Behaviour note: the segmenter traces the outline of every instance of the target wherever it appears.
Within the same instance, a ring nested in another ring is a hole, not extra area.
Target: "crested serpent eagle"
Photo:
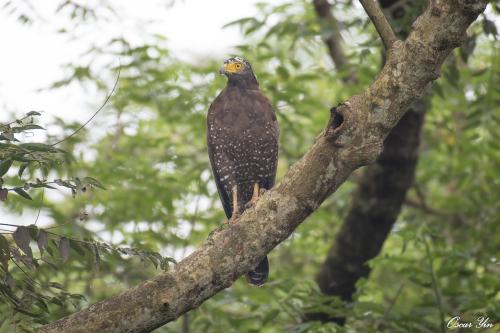
[[[239,57],[226,59],[219,72],[227,76],[227,85],[215,99],[209,109],[207,119],[207,135],[208,151],[212,169],[220,198],[229,223],[233,223],[245,209],[254,204],[264,190],[269,189],[274,185],[278,156],[278,143],[279,131],[276,116],[270,102],[260,91],[258,82],[248,61]],[[267,279],[269,272],[269,264],[266,256],[253,271],[246,273],[247,281],[254,285],[262,285]]]

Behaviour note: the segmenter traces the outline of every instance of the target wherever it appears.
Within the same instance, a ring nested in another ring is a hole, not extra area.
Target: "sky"
[[[241,0],[237,1],[225,0],[176,0],[172,7],[167,6],[168,0],[154,0],[132,1],[107,0],[118,12],[119,20],[106,10],[101,11],[103,16],[111,18],[109,23],[97,25],[92,22],[73,28],[78,37],[72,40],[67,34],[58,34],[57,30],[73,24],[65,19],[67,15],[53,15],[59,1],[33,1],[34,11],[20,3],[1,9],[7,1],[0,0],[0,43],[2,50],[0,57],[0,121],[6,121],[9,111],[19,114],[32,110],[44,110],[45,114],[62,116],[66,119],[85,121],[90,110],[99,104],[95,91],[86,91],[77,85],[65,89],[47,90],[51,83],[64,77],[64,64],[78,61],[84,51],[94,42],[106,42],[113,36],[123,35],[139,44],[146,34],[157,33],[167,36],[167,43],[174,55],[186,60],[201,59],[205,56],[220,56],[221,60],[231,52],[231,47],[241,41],[241,36],[237,28],[222,28],[226,23],[256,14],[255,4],[258,0]],[[20,14],[36,12],[34,23],[30,25],[21,25],[17,19]],[[99,0],[88,0],[87,3],[94,3]]]
[[[118,14],[119,20],[106,10],[102,10],[102,15],[110,18],[110,22],[98,25],[93,22],[76,27],[61,14],[53,15],[61,0],[33,1],[34,11],[24,2],[18,1],[13,5],[5,6],[8,1],[0,0],[0,122],[10,119],[12,114],[21,115],[31,110],[44,111],[40,120],[42,125],[50,122],[51,115],[56,115],[68,120],[77,120],[81,122],[87,120],[103,101],[103,95],[75,83],[63,89],[51,90],[47,89],[53,82],[63,78],[65,74],[64,64],[77,62],[92,43],[106,42],[112,37],[122,35],[139,44],[146,34],[157,33],[167,36],[167,44],[174,55],[185,60],[203,59],[204,56],[220,57],[221,61],[231,53],[231,47],[239,43],[242,38],[237,28],[222,28],[226,23],[256,14],[255,4],[258,0],[182,0],[176,0],[172,7],[166,5],[169,0],[153,0],[131,1],[108,0]],[[17,224],[32,224],[37,213],[27,210],[20,216],[14,216],[0,206],[0,220],[8,220]],[[23,25],[16,18],[25,13],[35,16],[34,24]],[[70,38],[68,34],[56,33],[60,28],[71,26],[78,38]],[[38,224],[44,225],[50,222],[50,218],[42,211]],[[92,5],[101,0],[77,1]]]

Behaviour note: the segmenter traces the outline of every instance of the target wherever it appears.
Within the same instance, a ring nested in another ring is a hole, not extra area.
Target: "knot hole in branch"
[[[330,140],[336,140],[341,133],[343,128],[346,121],[346,115],[345,111],[346,109],[345,104],[341,104],[336,107],[332,107],[330,110],[330,118],[325,132],[325,136]]]
[[[330,128],[333,130],[335,130],[341,126],[344,120],[344,117],[341,112],[340,113],[336,107],[332,107],[330,111],[331,113],[331,120]]]

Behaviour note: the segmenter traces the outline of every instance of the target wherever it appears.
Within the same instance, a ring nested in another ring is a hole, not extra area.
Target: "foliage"
[[[78,309],[85,296],[81,294],[68,292],[66,287],[54,280],[63,265],[72,265],[68,260],[76,254],[85,260],[87,267],[99,266],[102,256],[128,257],[133,256],[139,257],[141,261],[149,260],[156,267],[167,270],[171,258],[162,257],[159,253],[132,248],[115,247],[95,240],[82,240],[60,235],[52,231],[53,227],[41,228],[37,226],[39,211],[34,223],[28,226],[21,226],[10,223],[0,223],[0,298],[11,311],[12,315],[7,321],[17,325],[19,329],[27,329],[23,320],[23,316],[33,319],[33,323],[46,323],[50,303],[65,308],[69,304]],[[68,136],[52,144],[37,142],[21,142],[18,138],[30,136],[32,130],[45,130],[39,125],[35,124],[35,118],[42,114],[36,111],[30,111],[22,118],[0,125],[0,140],[5,142],[0,144],[0,196],[0,200],[8,204],[10,199],[9,193],[14,193],[20,197],[17,201],[22,205],[23,200],[32,200],[31,190],[66,188],[70,189],[73,198],[79,193],[84,193],[94,188],[106,189],[97,179],[88,176],[82,177],[72,177],[66,180],[60,179],[48,180],[51,171],[58,171],[65,162],[74,161],[74,157],[56,146],[70,138],[83,128],[80,127]],[[44,198],[44,192],[38,196],[42,206]],[[32,250],[31,242],[36,243],[37,251]],[[36,273],[36,278],[31,275],[32,271]],[[85,218],[84,214],[80,216],[81,221]]]
[[[313,277],[332,242],[333,236],[346,214],[358,172],[295,232],[294,236],[270,253],[271,279],[263,288],[251,288],[242,280],[177,321],[157,330],[176,333],[184,325],[196,332],[438,332],[443,322],[458,314],[473,321],[475,315],[484,314],[500,326],[500,295],[498,255],[500,210],[498,125],[500,121],[499,65],[495,11],[473,25],[468,41],[448,59],[441,79],[431,87],[435,93],[426,120],[416,184],[399,219],[380,256],[370,263],[374,273],[358,284],[358,292],[352,304],[319,294]],[[64,143],[65,151],[86,151],[70,159],[58,148],[41,152],[30,145],[23,158],[35,158],[25,169],[33,179],[41,172],[40,181],[20,182],[9,176],[9,190],[52,186],[58,182],[46,180],[50,176],[67,179],[59,184],[78,191],[88,185],[100,187],[86,175],[92,175],[106,185],[106,191],[91,191],[59,201],[46,199],[42,208],[54,221],[45,230],[34,225],[18,230],[12,241],[0,235],[3,249],[11,249],[16,262],[45,262],[30,270],[30,278],[17,266],[0,269],[4,291],[14,279],[22,299],[59,300],[58,306],[37,304],[14,306],[12,301],[1,298],[0,313],[11,313],[12,309],[44,312],[37,322],[53,320],[74,311],[71,301],[78,307],[106,298],[151,276],[166,265],[168,257],[183,258],[205,239],[210,232],[225,220],[210,173],[205,144],[205,115],[209,104],[226,82],[215,74],[222,58],[193,64],[179,60],[167,48],[164,36],[147,36],[143,45],[119,36],[103,46],[93,46],[89,53],[110,60],[104,66],[83,59],[68,65],[69,75],[53,83],[56,90],[74,82],[108,91],[108,77],[122,71],[116,92],[90,134],[85,130]],[[359,82],[346,86],[340,78],[350,74],[350,68],[336,72],[319,37],[329,29],[318,23],[310,2],[300,1],[275,5],[260,3],[258,15],[229,23],[240,28],[246,43],[235,47],[235,52],[250,59],[262,88],[277,110],[281,131],[278,179],[305,151],[326,123],[329,107],[362,89],[375,78],[382,60],[381,45],[363,12],[349,1],[334,6],[348,43],[344,45]],[[23,144],[14,141],[15,131],[35,130],[30,121],[34,114],[1,130],[10,150],[1,149],[1,169],[20,168],[27,161],[14,158]],[[303,312],[320,310],[348,317],[346,326],[302,321]],[[11,202],[4,203],[13,211],[37,207],[25,201]],[[138,265],[137,260],[122,260],[130,254],[152,261],[154,265]],[[5,319],[32,325],[22,313]],[[43,245],[30,257],[27,243],[39,242]],[[47,286],[57,280],[63,288],[52,287],[40,293],[35,285]],[[74,131],[79,125],[60,122],[62,126]],[[105,56],[111,54],[120,59],[120,65]],[[60,160],[72,160],[62,168]],[[52,234],[48,228],[57,228],[58,234]],[[101,252],[109,253],[101,262]]]

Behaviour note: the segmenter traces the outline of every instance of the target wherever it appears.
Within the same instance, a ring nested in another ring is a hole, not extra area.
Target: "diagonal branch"
[[[455,0],[452,5],[445,2],[435,2],[414,24],[414,28],[406,41],[396,41],[389,52],[386,64],[372,85],[359,95],[354,96],[336,108],[332,108],[332,116],[326,128],[303,157],[291,167],[280,183],[263,195],[253,208],[247,210],[236,223],[216,232],[195,252],[177,264],[173,270],[161,274],[113,297],[95,304],[86,309],[41,328],[38,332],[149,332],[179,317],[230,285],[239,277],[254,267],[264,256],[285,239],[331,194],[336,191],[352,172],[360,166],[373,162],[381,152],[383,140],[404,114],[408,105],[421,96],[429,83],[437,78],[441,65],[448,54],[462,42],[467,28],[486,7],[487,0]]]
[[[382,11],[375,0],[359,0],[361,4],[370,18],[382,40],[386,50],[389,50],[397,39],[390,25]]]

